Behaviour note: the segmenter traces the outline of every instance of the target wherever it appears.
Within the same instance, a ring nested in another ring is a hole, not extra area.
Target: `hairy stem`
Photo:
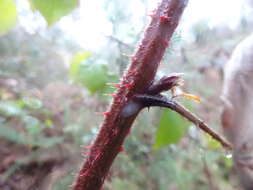
[[[127,71],[123,76],[121,84],[114,97],[111,106],[106,114],[98,135],[93,143],[86,160],[79,173],[73,188],[75,190],[97,190],[101,189],[102,185],[115,158],[122,148],[122,145],[124,140],[128,134],[133,123],[139,111],[138,110],[134,113],[126,117],[121,114],[124,107],[132,98],[136,94],[145,92],[153,81],[157,71],[157,69],[171,38],[171,37],[177,26],[184,9],[187,3],[187,0],[162,0],[152,18],[150,23],[145,32],[142,40],[131,59],[131,63]]]

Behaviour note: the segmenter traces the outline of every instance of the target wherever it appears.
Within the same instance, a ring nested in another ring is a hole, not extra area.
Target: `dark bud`
[[[151,95],[155,95],[160,93],[164,91],[167,91],[173,88],[173,87],[181,85],[182,81],[181,76],[183,74],[177,73],[170,76],[166,76],[162,77],[159,81],[153,84],[148,88],[147,93],[147,94]]]

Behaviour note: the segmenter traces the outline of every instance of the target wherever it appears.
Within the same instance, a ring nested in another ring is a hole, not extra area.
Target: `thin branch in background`
[[[129,44],[126,43],[115,37],[111,35],[109,35],[105,37],[109,38],[108,39],[114,42],[116,42],[121,48],[121,46],[126,49],[131,50],[135,48]]]

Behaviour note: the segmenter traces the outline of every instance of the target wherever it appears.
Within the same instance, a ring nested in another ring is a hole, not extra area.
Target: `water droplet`
[[[230,153],[229,153],[224,156],[228,159],[231,159],[232,158],[232,154]]]

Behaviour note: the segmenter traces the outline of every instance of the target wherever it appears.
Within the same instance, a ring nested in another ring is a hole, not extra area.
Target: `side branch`
[[[193,123],[202,130],[207,133],[213,138],[219,142],[223,147],[231,150],[232,149],[232,145],[226,141],[226,140],[213,130],[211,128],[210,129],[206,123],[191,112],[186,108],[174,100],[170,99],[159,94],[160,95],[158,95],[139,94],[134,97],[134,100],[140,104],[141,104],[142,108],[149,107],[153,107],[155,106],[168,108],[178,113]]]
[[[188,110],[186,108],[175,101],[173,101],[174,105],[171,109],[175,111],[181,115],[186,118],[190,121],[194,123],[194,124],[205,132],[209,134],[212,138],[216,140],[225,148],[232,150],[232,145],[228,142],[221,136],[213,130],[211,128],[210,129],[206,123],[191,112]]]

